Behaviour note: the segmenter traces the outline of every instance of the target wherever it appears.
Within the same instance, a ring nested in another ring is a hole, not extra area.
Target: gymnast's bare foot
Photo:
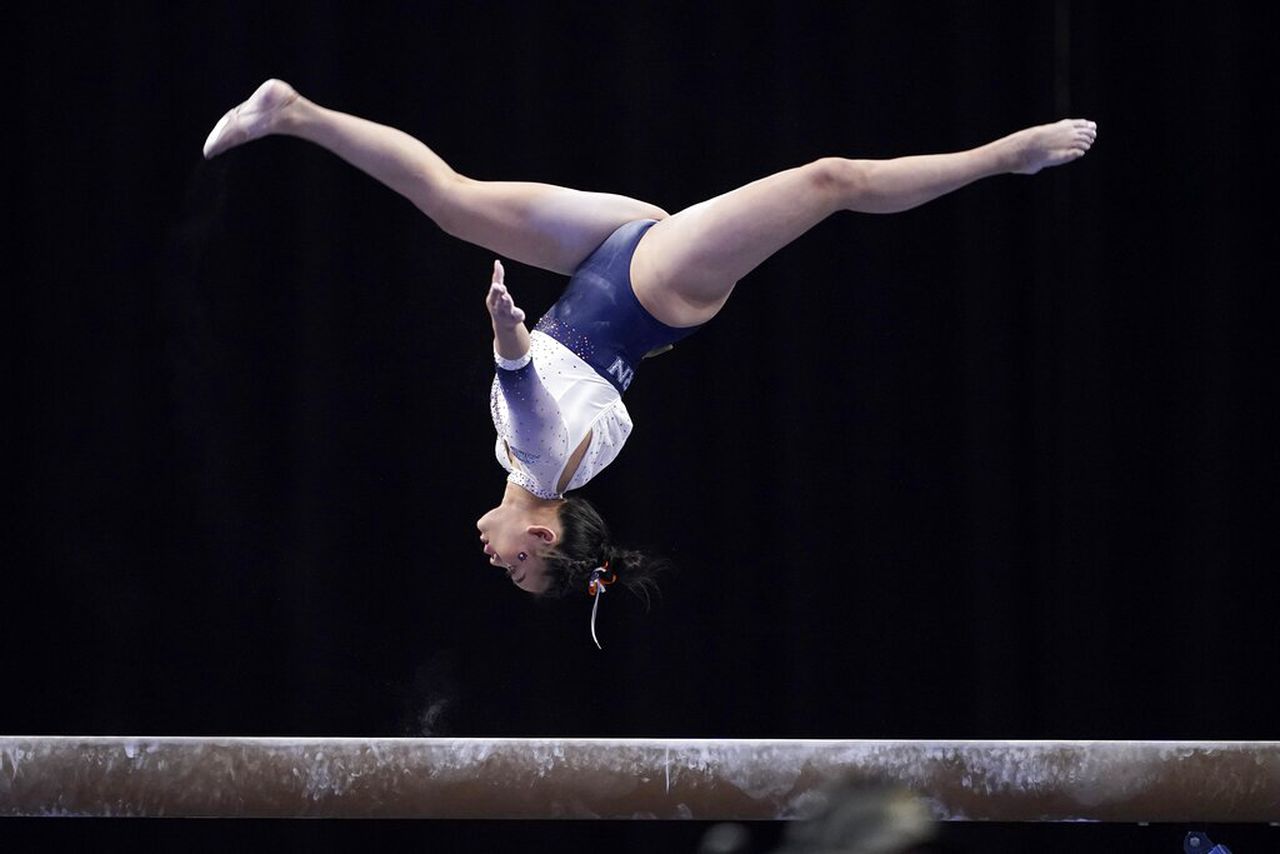
[[[1034,174],[1043,168],[1061,165],[1082,157],[1090,148],[1096,138],[1096,123],[1083,119],[1064,119],[1055,123],[1028,128],[1006,137],[1002,142],[1007,143],[1012,154],[1014,164],[1011,171],[1022,174]]]
[[[203,148],[204,158],[209,159],[235,146],[272,133],[287,107],[297,100],[300,95],[288,84],[278,79],[268,79],[245,101],[225,114],[209,134]]]

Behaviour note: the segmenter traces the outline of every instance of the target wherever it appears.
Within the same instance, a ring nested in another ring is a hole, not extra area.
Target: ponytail
[[[656,576],[671,566],[665,559],[652,557],[638,550],[620,548],[613,544],[607,525],[595,507],[584,499],[575,496],[566,498],[559,512],[562,531],[558,543],[544,556],[551,584],[543,595],[558,598],[577,592],[588,594],[593,570],[607,566],[609,574],[616,577],[617,582],[649,603],[653,592],[657,590]]]

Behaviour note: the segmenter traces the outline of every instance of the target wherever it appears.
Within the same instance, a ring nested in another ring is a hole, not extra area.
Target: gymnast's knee
[[[447,234],[466,239],[465,232],[467,224],[471,218],[469,214],[469,198],[477,182],[455,172],[442,176],[434,176],[430,179],[424,178],[423,192],[413,199],[416,206]]]
[[[829,195],[842,204],[847,204],[849,200],[865,196],[869,191],[869,161],[836,157],[825,157],[814,161],[803,167],[816,191]]]

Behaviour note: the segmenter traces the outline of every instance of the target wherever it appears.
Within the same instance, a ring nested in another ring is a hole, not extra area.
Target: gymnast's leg
[[[410,200],[447,233],[514,260],[568,275],[621,224],[639,219],[663,219],[668,215],[656,206],[618,195],[581,191],[537,183],[476,181],[458,174],[427,146],[402,131],[319,106],[282,81],[269,79],[246,101],[226,114],[210,134],[203,151],[208,159],[238,144],[272,134],[291,135],[318,144]]]
[[[1007,173],[1031,173],[1075,160],[1088,150],[1096,137],[1096,125],[1088,120],[1067,120],[1023,130],[977,148],[961,152],[880,160],[830,158],[778,173],[684,210],[654,225],[643,237],[631,262],[632,284],[641,303],[662,322],[682,328],[706,322],[722,308],[737,281],[778,250],[833,213],[844,210],[872,213],[893,213],[913,208],[982,178]]]

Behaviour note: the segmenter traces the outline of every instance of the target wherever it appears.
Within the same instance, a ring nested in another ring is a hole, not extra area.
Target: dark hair
[[[665,559],[651,557],[637,550],[619,548],[612,541],[607,524],[593,505],[583,498],[573,496],[566,498],[558,510],[562,531],[557,543],[544,557],[551,583],[543,595],[555,598],[563,597],[577,591],[587,595],[591,572],[608,561],[610,571],[616,574],[621,585],[649,602],[650,593],[657,590],[655,576],[671,567]]]

